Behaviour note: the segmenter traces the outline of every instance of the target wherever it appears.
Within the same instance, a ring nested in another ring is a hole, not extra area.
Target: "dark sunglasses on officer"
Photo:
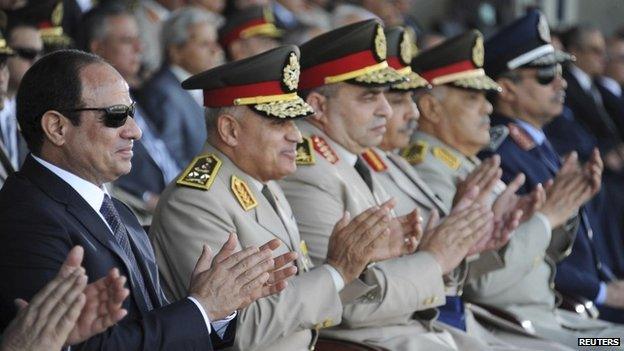
[[[105,112],[102,118],[104,126],[111,128],[118,128],[124,125],[128,117],[134,118],[135,112],[135,102],[132,102],[130,106],[124,105],[122,104],[99,108],[90,108],[92,107],[84,108],[73,109],[63,110],[66,111],[80,112],[83,111],[96,111]]]

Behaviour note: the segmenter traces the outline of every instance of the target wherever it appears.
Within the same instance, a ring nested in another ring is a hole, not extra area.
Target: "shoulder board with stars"
[[[492,151],[496,151],[507,137],[509,134],[509,128],[503,125],[498,125],[490,128],[490,142],[487,148]]]
[[[302,142],[297,144],[296,149],[296,165],[311,165],[315,164],[315,158],[313,150],[312,142],[310,138],[304,137]]]
[[[336,164],[339,160],[339,158],[335,151],[331,147],[323,138],[315,135],[314,134],[311,138],[313,145],[314,149],[320,154],[328,161],[333,164]]]
[[[461,163],[460,159],[447,149],[442,147],[434,147],[432,150],[432,154],[446,165],[453,170],[457,170]]]
[[[428,147],[428,143],[422,140],[418,140],[407,147],[401,150],[400,155],[407,160],[410,164],[414,165],[419,164],[424,160]]]
[[[184,171],[177,180],[175,184],[203,190],[209,190],[221,166],[222,162],[216,155],[212,154],[197,156]]]
[[[231,190],[241,206],[246,212],[256,207],[258,203],[246,182],[235,175],[231,175]]]
[[[524,150],[527,151],[532,149],[536,146],[533,140],[522,128],[517,125],[513,123],[509,123],[507,126],[509,130],[509,134],[514,141]]]
[[[373,170],[377,172],[382,172],[387,170],[388,168],[381,158],[374,150],[369,148],[369,149],[365,150],[361,155],[362,157]]]

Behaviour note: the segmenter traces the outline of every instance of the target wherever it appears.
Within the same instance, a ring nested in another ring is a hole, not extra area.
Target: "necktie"
[[[277,207],[277,205],[273,196],[273,195],[267,185],[263,185],[261,192],[267,200],[278,215],[279,215],[279,211]]]
[[[360,160],[359,156],[354,166],[355,169],[364,181],[370,190],[373,191],[373,185],[371,172],[361,159]]]
[[[154,308],[146,288],[144,280],[133,252],[130,244],[126,227],[124,226],[118,213],[114,206],[110,196],[105,195],[100,211],[111,229],[115,240],[123,250],[131,265],[130,269],[134,270],[136,279],[134,279],[145,298],[145,300],[148,310],[152,310]]]

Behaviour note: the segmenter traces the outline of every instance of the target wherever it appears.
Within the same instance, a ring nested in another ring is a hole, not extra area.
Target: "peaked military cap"
[[[402,27],[393,27],[385,30],[387,45],[387,56],[388,65],[400,74],[408,79],[408,81],[396,84],[390,86],[390,90],[407,91],[429,86],[427,81],[416,73],[412,71],[410,64],[415,53],[413,51],[415,40],[411,35],[409,31],[407,31]]]
[[[311,89],[327,84],[345,82],[368,86],[386,86],[405,81],[401,75],[389,67],[386,60],[387,52],[387,44],[382,24],[377,20],[372,19],[344,26],[316,37],[301,45],[302,58],[301,62],[302,70],[300,84],[300,90]]]
[[[549,27],[545,17],[539,10],[531,10],[527,14],[500,30],[486,42],[485,67],[487,74],[495,78],[502,73],[521,67],[537,67],[548,66],[572,60],[571,56],[552,47]]]
[[[432,48],[422,52],[412,60],[411,67],[434,86],[448,84],[458,87],[479,90],[500,90],[499,85],[486,75],[483,68],[484,58],[484,47],[482,34],[476,30],[471,30],[449,39],[438,45]]]
[[[15,53],[13,49],[9,47],[2,30],[0,30],[0,59],[15,55]]]
[[[270,7],[254,6],[235,13],[228,17],[227,21],[219,30],[219,41],[223,48],[227,48],[232,42],[239,39],[243,39],[256,36],[262,36],[278,38],[282,36],[282,31],[276,27],[273,13]]]
[[[72,39],[63,32],[62,22],[64,14],[63,1],[59,1],[54,7],[51,13],[48,12],[47,19],[39,22],[37,26],[43,42],[47,49],[51,50],[70,47],[72,44]]]
[[[293,45],[276,48],[255,56],[225,64],[190,77],[181,84],[184,89],[203,89],[204,101],[204,107],[220,107],[244,105],[248,105],[255,111],[267,117],[283,119],[304,117],[313,114],[313,109],[297,95],[297,89],[300,71],[299,56],[299,49]]]

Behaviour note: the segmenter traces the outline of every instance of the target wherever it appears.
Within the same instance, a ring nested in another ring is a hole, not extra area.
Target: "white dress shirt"
[[[59,177],[74,189],[88,204],[102,220],[110,231],[112,236],[112,231],[108,223],[100,212],[101,207],[105,197],[108,193],[105,187],[99,187],[92,183],[54,165],[34,155],[32,155],[35,160]],[[236,315],[236,311],[234,313],[222,320],[213,321],[212,325],[219,336],[222,338],[229,323]],[[192,301],[198,308],[203,316],[209,335],[211,331],[211,322],[201,304],[194,298],[189,296],[188,299]]]

